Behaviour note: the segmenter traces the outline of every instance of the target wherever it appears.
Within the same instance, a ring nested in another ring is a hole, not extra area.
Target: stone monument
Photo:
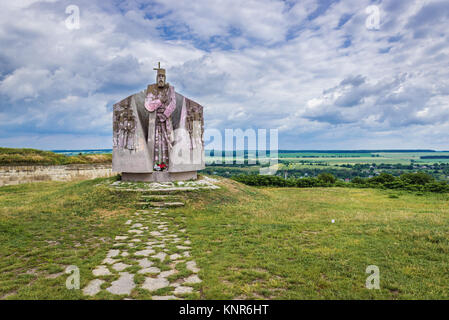
[[[157,70],[156,84],[148,85],[147,89],[128,97],[114,105],[113,110],[113,171],[121,173],[123,181],[153,181],[162,182],[197,179],[197,171],[205,168],[204,153],[204,141],[203,136],[204,130],[203,107],[197,103],[176,92],[173,86],[166,82],[166,70],[161,68],[159,63]]]

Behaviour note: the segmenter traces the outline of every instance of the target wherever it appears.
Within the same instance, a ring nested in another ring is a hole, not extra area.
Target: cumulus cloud
[[[154,66],[159,60],[167,69],[168,80],[178,91],[205,105],[206,127],[225,128],[279,128],[281,148],[353,148],[370,146],[376,148],[418,147],[447,149],[448,141],[443,133],[449,127],[448,26],[449,7],[447,1],[365,0],[326,1],[318,0],[185,1],[181,0],[76,1],[81,13],[80,30],[68,30],[65,25],[65,8],[73,2],[61,0],[2,1],[0,8],[0,139],[1,145],[51,148],[51,136],[57,149],[62,144],[75,148],[111,147],[112,104],[154,82]],[[365,25],[367,15],[365,8],[376,4],[380,10],[380,30],[368,30]]]

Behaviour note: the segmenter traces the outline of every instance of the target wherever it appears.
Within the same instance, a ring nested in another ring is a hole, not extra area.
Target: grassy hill
[[[186,207],[168,210],[175,224],[186,218],[187,232],[192,242],[192,253],[201,270],[200,299],[449,299],[449,273],[449,195],[395,191],[393,198],[390,191],[373,189],[323,188],[256,188],[223,178],[219,190],[189,193]],[[134,214],[138,198],[136,193],[109,191],[103,184],[107,179],[62,183],[51,182],[0,187],[0,298],[19,299],[82,299],[81,291],[65,290],[64,268],[69,265],[79,266],[81,273],[81,288],[93,278],[91,270],[100,263],[112,245],[115,236],[127,231],[125,223]],[[366,269],[371,264],[380,268],[380,290],[365,289]],[[137,288],[132,294],[134,299],[145,298]]]
[[[96,154],[86,155],[68,156],[52,152],[33,149],[0,148],[0,166],[25,165],[61,165],[74,164],[111,163],[112,159],[112,154]]]

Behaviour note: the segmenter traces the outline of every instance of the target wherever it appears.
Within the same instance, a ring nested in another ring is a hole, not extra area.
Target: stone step
[[[145,201],[182,201],[183,197],[175,195],[142,195],[141,198]]]
[[[185,190],[181,190],[165,189],[159,189],[155,190],[142,190],[143,195],[166,195],[171,196],[169,195],[183,194]]]
[[[170,207],[180,207],[185,205],[185,203],[181,202],[165,202],[164,201],[163,206]],[[154,204],[154,203],[155,202],[151,203]]]
[[[140,202],[137,204],[153,207],[180,207],[186,205],[182,202]]]
[[[144,214],[148,214],[152,212],[151,211],[147,209],[140,209],[136,210],[136,212]]]
[[[132,189],[130,188],[117,187],[113,188],[107,188],[112,191],[129,192],[138,192],[143,194],[144,195],[153,195],[153,194],[157,195],[158,193],[158,191],[154,190],[156,191],[146,189],[138,188]],[[164,194],[171,195],[171,192],[167,192]],[[171,191],[170,189],[169,191]]]
[[[174,195],[185,195],[186,192],[196,191],[200,188],[188,187],[181,189],[161,189],[151,190],[140,188],[135,188],[135,189],[119,187],[116,187],[112,188],[107,188],[112,191],[129,192],[138,192],[143,194],[141,195],[169,195],[167,196]]]
[[[175,196],[167,195],[163,195],[155,194],[153,195],[143,195],[140,197],[145,198],[168,198],[173,197]]]
[[[124,188],[116,187],[114,188],[107,188],[111,191],[129,192],[141,192],[144,190],[138,189],[134,189]]]

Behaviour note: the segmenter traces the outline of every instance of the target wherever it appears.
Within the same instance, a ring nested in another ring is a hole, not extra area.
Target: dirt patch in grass
[[[129,209],[107,210],[109,209],[94,209],[94,211],[95,215],[102,218],[106,218],[106,219],[125,215],[129,213]]]

